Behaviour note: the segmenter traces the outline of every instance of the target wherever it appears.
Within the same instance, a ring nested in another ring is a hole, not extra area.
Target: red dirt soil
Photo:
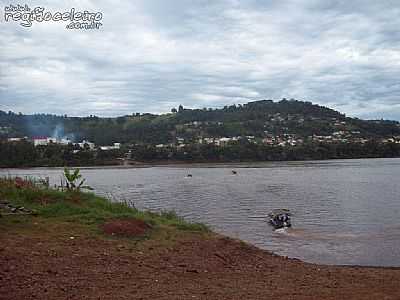
[[[135,219],[127,219],[125,220],[116,220],[110,221],[102,225],[101,228],[103,232],[109,235],[123,236],[128,237],[133,237],[142,236],[151,228],[148,224],[141,220]]]
[[[400,268],[377,268],[324,266],[305,263],[297,260],[280,257],[241,242],[211,234],[207,235],[183,233],[177,237],[139,241],[134,241],[127,239],[109,239],[76,230],[75,234],[69,227],[35,224],[31,227],[40,229],[25,229],[17,231],[0,230],[0,300],[51,299],[111,299],[270,299],[352,299],[395,300],[400,299]]]

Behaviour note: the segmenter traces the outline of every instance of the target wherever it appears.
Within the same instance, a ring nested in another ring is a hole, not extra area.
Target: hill
[[[352,137],[362,139],[390,138],[400,135],[400,122],[383,120],[363,120],[347,117],[343,114],[334,110],[307,102],[284,99],[278,102],[267,100],[256,101],[241,105],[226,106],[219,109],[187,109],[180,106],[178,110],[172,109],[173,113],[162,114],[158,115],[146,113],[142,114],[136,113],[130,115],[113,118],[101,118],[96,116],[82,117],[73,117],[42,114],[26,115],[0,111],[0,138],[46,136],[61,138],[66,136],[77,142],[84,139],[92,141],[97,144],[103,144],[108,145],[114,142],[127,143],[160,144],[176,143],[178,137],[191,142],[203,138],[253,136],[260,139],[288,134],[302,139],[312,136],[331,136]]]
[[[226,106],[219,109],[186,109],[181,106],[177,109],[173,108],[170,113],[162,114],[136,113],[115,118],[54,116],[42,114],[28,115],[0,112],[0,167],[96,165],[146,162],[223,162],[357,158],[400,157],[400,125],[398,121],[376,120],[363,120],[347,117],[343,114],[329,108],[302,101],[284,99],[278,102],[267,100],[256,101],[241,105]]]

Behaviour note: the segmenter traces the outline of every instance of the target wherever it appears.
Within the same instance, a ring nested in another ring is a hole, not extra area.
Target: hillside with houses
[[[217,109],[206,108],[202,109],[172,108],[170,113],[160,114],[139,113],[113,118],[101,118],[96,116],[78,117],[59,116],[42,114],[26,115],[0,111],[0,135],[3,157],[10,156],[7,151],[24,146],[30,148],[35,157],[46,158],[50,148],[56,148],[67,157],[86,157],[75,161],[79,164],[90,158],[90,164],[95,163],[101,157],[133,161],[162,161],[166,160],[201,161],[283,160],[318,159],[364,157],[392,157],[400,155],[400,122],[385,120],[364,120],[348,117],[341,113],[329,108],[302,101],[282,99],[281,101],[264,100],[229,106]],[[57,157],[57,164],[64,164],[76,160]],[[46,164],[54,160],[48,157]]]

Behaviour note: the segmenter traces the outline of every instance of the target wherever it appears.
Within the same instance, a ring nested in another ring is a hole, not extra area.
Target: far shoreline
[[[223,166],[230,167],[239,167],[251,165],[267,164],[283,164],[292,165],[312,163],[325,163],[339,161],[346,161],[377,160],[396,159],[400,159],[400,157],[370,157],[366,158],[340,158],[326,159],[312,160],[314,159],[306,160],[285,160],[263,161],[228,161],[224,162],[220,161],[198,162],[192,161],[152,161],[146,162],[136,161],[131,163],[121,164],[105,164],[86,165],[49,166],[32,166],[10,167],[0,167],[0,170],[14,169],[16,170],[21,169],[62,169],[66,168],[91,169],[133,169],[140,168],[163,167],[177,167],[184,166],[201,167],[205,166],[210,168]]]

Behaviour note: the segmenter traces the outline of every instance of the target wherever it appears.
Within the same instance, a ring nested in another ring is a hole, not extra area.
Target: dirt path
[[[94,235],[82,234],[65,230],[61,227],[46,228],[45,233],[0,231],[0,299],[13,299],[17,300],[32,299],[211,299],[360,299],[400,299],[400,268],[391,269],[352,267],[319,266],[281,257],[234,240],[213,235],[186,234],[185,237],[169,241],[146,241],[137,243],[126,239],[106,239]]]

